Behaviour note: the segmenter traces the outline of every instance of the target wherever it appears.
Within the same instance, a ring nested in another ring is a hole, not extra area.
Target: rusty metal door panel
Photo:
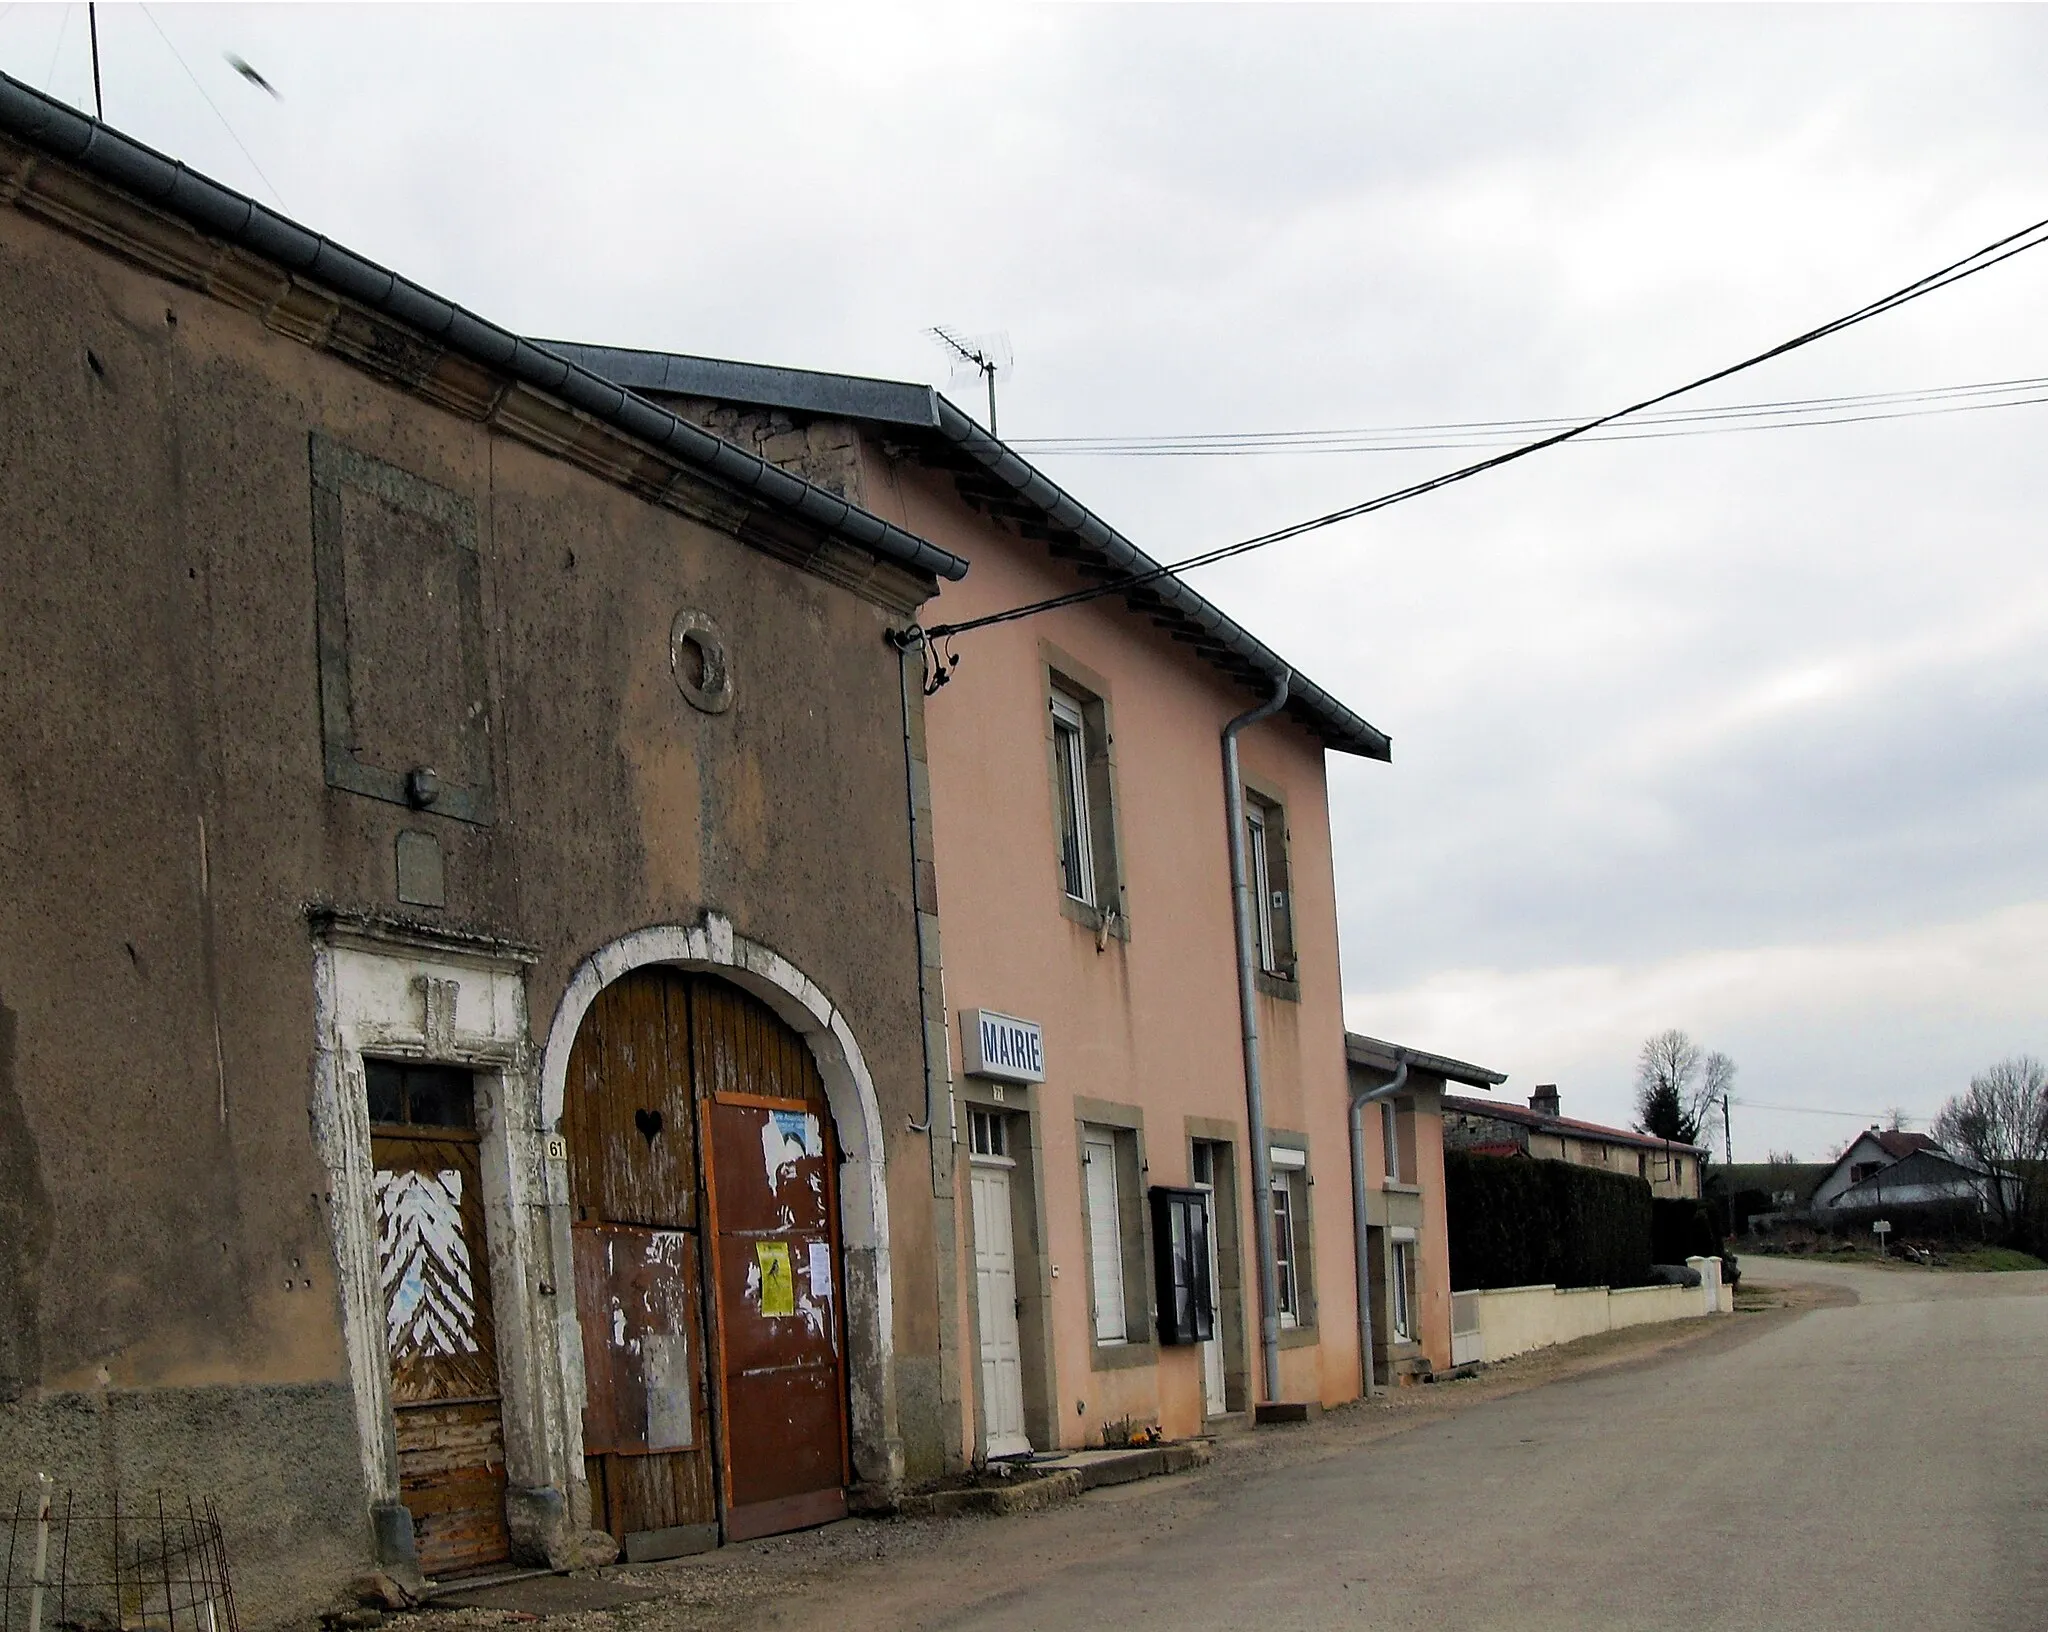
[[[842,1321],[843,1281],[837,1232],[836,1149],[828,1106],[815,1063],[801,1039],[748,993],[706,981],[693,990],[693,1054],[697,1065],[712,1220],[729,1540],[822,1521],[844,1511],[843,1489],[848,1477]]]
[[[697,1224],[698,1168],[691,1085],[689,981],[672,970],[644,969],[629,974],[600,991],[583,1020],[569,1060],[562,1126],[571,1150],[571,1200],[576,1220],[693,1229]]]
[[[718,1291],[724,1371],[729,1376],[769,1368],[808,1364],[837,1370],[841,1351],[839,1280],[835,1235],[821,1205],[814,1209],[785,1199],[791,1191],[807,1199],[813,1181],[828,1192],[825,1156],[781,1166],[781,1199],[759,1182],[764,1162],[762,1133],[776,1137],[775,1111],[750,1106],[714,1105],[706,1108],[717,1165]],[[727,1185],[734,1172],[745,1173],[747,1179]]]
[[[841,1490],[845,1479],[838,1425],[840,1420],[840,1383],[835,1369],[810,1365],[730,1375],[725,1400],[735,1425],[745,1429],[747,1455],[736,1458],[732,1473],[732,1513],[760,1503],[817,1492]]]
[[[616,1226],[582,1226],[573,1230],[579,1310],[592,1309],[601,1318],[582,1322],[588,1395],[583,1417],[586,1453],[642,1454],[708,1448],[710,1410],[701,1323],[701,1282],[697,1239],[689,1233]]]
[[[431,1575],[499,1562],[511,1556],[504,1515],[505,1464],[487,1245],[479,1173],[477,1136],[471,1129],[381,1129],[372,1134],[379,1270],[385,1296],[387,1345],[402,1500],[413,1517],[421,1569]]]

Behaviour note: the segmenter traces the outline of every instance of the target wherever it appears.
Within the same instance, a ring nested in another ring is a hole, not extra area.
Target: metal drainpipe
[[[911,873],[911,898],[917,967],[918,1019],[924,1079],[925,1114],[923,1123],[908,1121],[909,1132],[930,1136],[934,1116],[933,1081],[934,1077],[928,1020],[927,954],[925,928],[918,896],[918,820],[915,797],[914,759],[907,659],[910,647],[903,634],[891,633],[888,640],[898,659]]]
[[[1279,1400],[1279,1316],[1276,1304],[1277,1270],[1271,1196],[1271,1168],[1263,1099],[1254,969],[1253,916],[1246,851],[1244,803],[1237,744],[1239,732],[1276,714],[1288,701],[1292,670],[1282,668],[1270,700],[1228,722],[1222,736],[1239,999],[1253,1187],[1253,1211],[1259,1280],[1262,1371],[1265,1400]]]
[[[1395,1074],[1391,1081],[1376,1088],[1355,1091],[1350,1100],[1349,1121],[1358,1319],[1362,1375],[1363,1398],[1371,1399],[1375,1392],[1372,1357],[1373,1342],[1365,1152],[1365,1106],[1392,1096],[1406,1084],[1411,1059],[1407,1050],[1398,1050]]]

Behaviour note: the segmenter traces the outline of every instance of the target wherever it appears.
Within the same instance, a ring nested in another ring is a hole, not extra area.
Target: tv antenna
[[[934,326],[927,331],[955,356],[954,376],[956,380],[977,374],[985,381],[988,407],[988,426],[991,436],[997,435],[996,381],[998,373],[1008,374],[1014,369],[1014,357],[1007,335],[963,336],[944,326]]]

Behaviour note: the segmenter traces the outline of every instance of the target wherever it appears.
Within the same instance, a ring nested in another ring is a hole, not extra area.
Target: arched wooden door
[[[847,1468],[835,1150],[822,1085],[806,1045],[757,999],[715,978],[650,967],[601,991],[583,1020],[570,1059],[562,1125],[569,1144],[578,1307],[586,1367],[585,1449],[595,1520],[620,1539],[632,1558],[661,1558],[841,1516]]]

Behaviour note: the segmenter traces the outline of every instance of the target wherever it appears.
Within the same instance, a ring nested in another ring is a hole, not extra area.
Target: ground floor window
[[[1411,1241],[1397,1241],[1392,1246],[1393,1264],[1391,1281],[1393,1334],[1398,1341],[1414,1341],[1416,1334],[1413,1313],[1415,1258],[1415,1243]]]
[[[1307,1197],[1306,1153],[1298,1149],[1276,1146],[1271,1149],[1271,1196],[1276,1262],[1275,1304],[1283,1331],[1311,1324],[1304,1292],[1309,1280],[1306,1261]]]
[[[1003,1158],[1009,1157],[1007,1119],[1003,1113],[972,1108],[970,1112],[970,1151],[973,1156]]]
[[[1098,1344],[1121,1344],[1129,1340],[1123,1264],[1120,1190],[1115,1130],[1090,1128],[1084,1133],[1083,1156],[1095,1338]]]

